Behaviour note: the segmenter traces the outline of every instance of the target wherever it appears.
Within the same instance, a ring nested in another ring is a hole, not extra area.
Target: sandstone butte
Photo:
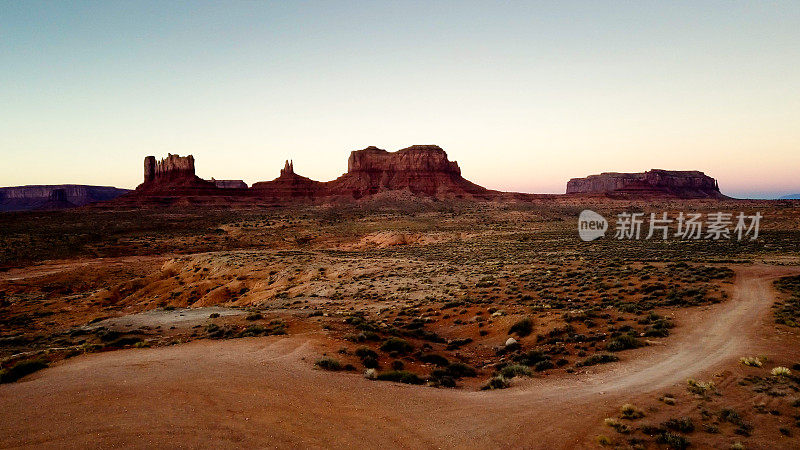
[[[205,180],[195,175],[195,161],[192,155],[183,157],[171,154],[158,162],[154,156],[146,156],[144,163],[144,182],[133,191],[114,200],[108,205],[187,204],[278,204],[362,199],[385,193],[403,193],[414,196],[438,199],[463,199],[524,201],[558,196],[503,192],[487,189],[469,181],[462,176],[457,162],[449,160],[445,151],[437,145],[415,145],[392,153],[373,146],[350,153],[347,172],[333,181],[323,182],[313,180],[295,173],[293,162],[287,161],[277,178],[270,181],[255,182],[250,188],[242,180]],[[608,173],[570,180],[567,187],[567,195],[582,196],[591,195],[613,197],[725,198],[720,193],[716,180],[696,171],[670,171],[654,169],[643,173],[631,174]]]

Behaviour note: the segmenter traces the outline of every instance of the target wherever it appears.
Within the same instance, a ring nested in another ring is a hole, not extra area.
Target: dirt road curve
[[[759,349],[759,332],[764,332],[772,297],[770,280],[792,269],[758,266],[738,269],[732,300],[684,318],[667,344],[625,353],[626,362],[563,380],[532,380],[506,391],[480,392],[428,388],[369,381],[358,375],[344,375],[311,369],[315,354],[311,337],[259,338],[222,341],[202,341],[173,347],[124,351],[79,357],[30,377],[25,381],[0,387],[0,447],[98,447],[121,446],[148,447],[334,447],[357,446],[424,447],[485,447],[572,448],[585,442],[586,430],[598,423],[604,410],[617,407],[628,396],[655,391],[690,377],[698,377]]]

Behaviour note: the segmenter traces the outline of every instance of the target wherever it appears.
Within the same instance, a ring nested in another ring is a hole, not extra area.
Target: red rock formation
[[[254,183],[252,187],[253,192],[257,197],[277,202],[284,201],[294,201],[302,199],[311,200],[325,195],[326,190],[323,183],[299,175],[294,173],[293,163],[287,160],[283,169],[281,169],[279,177],[271,181]]]
[[[374,147],[352,152],[348,161],[348,172],[332,182],[326,183],[328,193],[334,195],[343,195],[359,198],[385,191],[400,190],[407,190],[414,194],[438,197],[486,197],[491,195],[491,191],[468,181],[462,177],[457,162],[448,160],[447,154],[440,147],[433,145],[416,145],[394,152],[390,152]]]
[[[416,195],[424,195],[436,197],[475,197],[488,198],[496,194],[466,180],[462,177],[457,163],[449,161],[445,152],[440,147],[431,145],[425,146],[419,145],[393,152],[372,147],[352,152],[348,161],[348,172],[331,182],[318,182],[294,173],[293,162],[287,160],[277,179],[271,181],[255,183],[252,187],[255,196],[273,201],[310,200],[332,197],[357,199],[382,192],[395,191],[406,191]]]
[[[136,207],[146,205],[165,205],[178,204],[187,205],[198,204],[219,205],[235,203],[238,197],[246,196],[248,189],[219,189],[214,182],[201,179],[195,175],[194,159],[192,155],[181,157],[177,155],[169,154],[167,158],[157,161],[154,156],[146,156],[144,162],[144,182],[133,191],[115,200],[109,207]]]
[[[160,193],[187,194],[196,194],[209,193],[217,188],[214,183],[201,179],[195,175],[194,159],[192,155],[183,157],[169,153],[167,158],[157,161],[154,156],[146,156],[144,162],[144,182],[136,188],[136,192],[154,194]]]
[[[192,155],[184,157],[169,153],[167,158],[157,161],[154,156],[149,156],[144,159],[144,182],[137,189],[148,189],[181,186],[191,186],[203,188],[214,187],[213,183],[201,179],[195,175],[195,170],[194,159]]]
[[[566,194],[602,194],[612,196],[662,196],[682,198],[719,198],[724,197],[720,192],[716,180],[699,171],[673,171],[658,169],[654,169],[641,173],[604,173],[583,178],[573,178],[567,184]]]
[[[280,173],[280,177],[286,177],[294,175],[293,165],[293,161],[291,161],[287,160],[283,169],[281,169]]]
[[[161,204],[269,206],[299,202],[359,199],[377,194],[412,196],[425,196],[437,199],[458,198],[509,201],[527,201],[548,198],[553,196],[501,192],[488,190],[463,178],[458,163],[449,160],[444,150],[434,145],[417,145],[393,152],[374,147],[353,151],[348,159],[348,171],[337,179],[329,182],[320,182],[295,174],[292,162],[287,160],[278,177],[272,181],[258,182],[248,189],[242,181],[202,180],[195,175],[193,156],[170,155],[158,163],[152,155],[145,158],[145,180],[134,192],[119,199],[117,205]],[[716,181],[700,172],[653,170],[644,173],[632,174],[607,173],[569,181],[567,194],[599,194],[611,196],[668,196],[686,198],[721,198]]]

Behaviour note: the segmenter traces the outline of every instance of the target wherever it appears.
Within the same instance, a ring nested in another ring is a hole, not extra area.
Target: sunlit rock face
[[[470,196],[487,194],[487,190],[464,179],[457,162],[449,160],[444,150],[434,145],[416,145],[394,152],[390,152],[374,147],[352,152],[348,160],[348,172],[328,185],[333,194],[349,194],[356,198],[384,191],[399,190],[407,190],[415,194],[422,194],[430,196]]]

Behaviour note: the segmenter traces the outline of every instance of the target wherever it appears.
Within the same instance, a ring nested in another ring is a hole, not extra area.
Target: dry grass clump
[[[509,381],[501,375],[497,376],[493,377],[487,382],[487,384],[482,387],[481,390],[488,390],[505,389],[509,387],[510,385]]]
[[[619,359],[617,356],[610,354],[594,354],[581,361],[576,364],[576,366],[581,367],[590,366],[598,364],[602,364],[619,361]]]
[[[690,433],[694,431],[695,427],[694,423],[691,418],[687,417],[682,417],[678,418],[673,418],[668,420],[661,425],[671,430],[680,432],[685,433]]]
[[[621,407],[621,414],[623,419],[633,420],[638,419],[644,417],[644,412],[638,409],[632,404],[626,404]]]
[[[504,367],[499,371],[501,377],[508,378],[513,378],[519,376],[524,376],[528,377],[532,376],[532,372],[529,367],[524,365],[518,364],[513,364]]]
[[[598,435],[597,438],[597,443],[601,446],[612,446],[614,443],[612,439],[607,436],[603,435]]]
[[[531,334],[533,330],[533,321],[529,318],[525,318],[518,321],[511,326],[507,334],[516,334],[520,337],[525,337]]]
[[[316,366],[324,370],[333,371],[339,371],[343,369],[342,364],[338,360],[331,358],[323,358],[315,361],[315,366]]]
[[[791,370],[785,367],[779,366],[780,367],[776,367],[771,370],[771,374],[774,376],[791,376]]]
[[[386,381],[391,381],[403,383],[408,384],[419,385],[424,383],[424,380],[414,373],[403,370],[394,370],[377,374],[377,380]]]
[[[632,431],[631,427],[625,424],[614,418],[606,418],[604,422],[606,426],[613,428],[617,432],[623,434],[628,434]]]
[[[691,378],[687,380],[687,388],[689,392],[700,395],[705,395],[716,390],[715,384],[711,381],[705,382],[695,380]]]
[[[742,364],[746,366],[756,367],[760,367],[764,364],[762,362],[759,358],[755,357],[742,357],[739,362]]]

